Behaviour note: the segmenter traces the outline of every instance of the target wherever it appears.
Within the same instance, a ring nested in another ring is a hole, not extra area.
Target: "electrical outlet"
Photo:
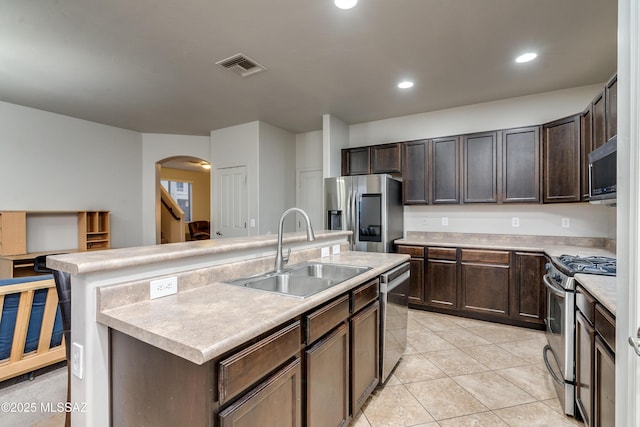
[[[442,225],[444,226],[448,226],[448,217],[442,217]]]
[[[340,245],[333,245],[332,249],[332,253],[335,255],[340,253]]]
[[[322,248],[321,249],[321,257],[325,257],[330,256],[330,248],[328,247],[324,247]]]
[[[512,227],[519,227],[520,225],[519,217],[512,217]]]
[[[154,299],[165,296],[171,295],[177,293],[177,276],[171,277],[155,280],[150,281],[150,299]]]
[[[561,223],[562,228],[570,228],[570,219],[568,218],[562,218]]]
[[[71,362],[70,360],[71,366],[71,373],[79,379],[83,379],[83,361],[84,357],[83,352],[83,347],[80,343],[73,342],[72,345],[70,354]]]
[[[422,225],[426,225],[424,226],[428,225],[428,218],[423,218],[422,221]]]

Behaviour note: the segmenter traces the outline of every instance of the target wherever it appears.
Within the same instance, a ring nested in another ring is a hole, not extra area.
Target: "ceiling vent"
[[[217,62],[216,63],[244,77],[266,70],[266,68],[252,59],[245,55],[240,53],[233,56]]]

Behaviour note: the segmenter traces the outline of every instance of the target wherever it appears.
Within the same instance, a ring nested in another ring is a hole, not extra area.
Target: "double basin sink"
[[[228,283],[238,286],[266,291],[300,298],[304,298],[320,292],[370,270],[370,267],[361,267],[335,264],[315,263],[310,262],[293,265],[278,273],[273,272],[236,280]]]

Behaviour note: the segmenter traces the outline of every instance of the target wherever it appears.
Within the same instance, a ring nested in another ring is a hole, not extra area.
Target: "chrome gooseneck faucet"
[[[275,262],[275,272],[278,273],[282,271],[284,265],[288,262],[291,251],[290,247],[286,257],[283,256],[282,251],[282,245],[283,225],[285,217],[292,212],[297,212],[301,214],[305,220],[306,224],[307,240],[310,241],[314,241],[315,237],[308,214],[301,209],[293,207],[295,208],[290,208],[283,212],[280,218],[278,232],[277,252]]]

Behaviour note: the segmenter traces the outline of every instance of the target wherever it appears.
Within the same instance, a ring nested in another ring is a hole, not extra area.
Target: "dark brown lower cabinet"
[[[410,305],[417,304],[423,304],[424,300],[424,287],[425,283],[424,278],[424,247],[418,246],[414,246],[396,245],[397,253],[410,255],[410,276],[409,293],[408,297]]]
[[[509,316],[510,266],[510,253],[506,251],[490,251],[461,249],[461,301],[460,308],[463,310],[482,313],[488,313],[494,316]]]
[[[594,359],[594,420],[593,427],[615,427],[615,355],[597,334],[595,338]]]
[[[306,426],[313,427],[345,426],[350,421],[349,412],[349,329],[346,323],[343,324],[310,348],[306,350]]]
[[[351,413],[356,414],[379,382],[379,318],[380,314],[379,303],[376,301],[351,317]]]
[[[430,306],[452,309],[457,308],[457,250],[450,248],[428,248],[427,256],[426,275],[426,295],[425,300],[426,304]]]
[[[511,312],[512,316],[524,322],[532,323],[538,325],[544,325],[544,321],[546,309],[546,293],[544,284],[542,278],[545,272],[546,257],[542,254],[521,252],[514,252],[513,287],[513,291],[511,299]]]
[[[285,426],[301,426],[301,401],[301,384],[302,380],[300,359],[298,358],[277,372],[218,415],[220,427],[251,427],[264,424],[266,419],[270,425]]]

